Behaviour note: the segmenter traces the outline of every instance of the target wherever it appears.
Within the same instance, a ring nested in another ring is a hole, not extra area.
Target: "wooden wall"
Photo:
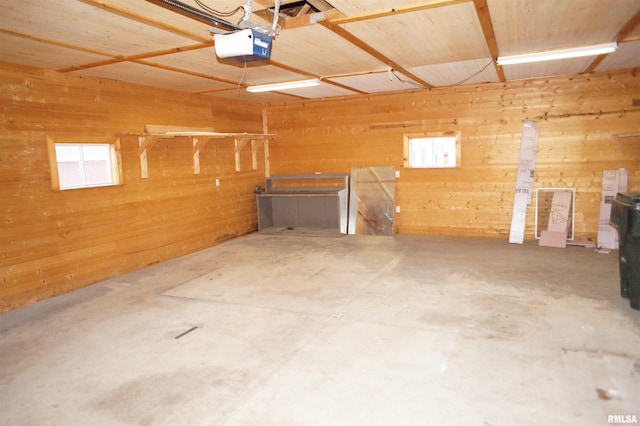
[[[136,133],[142,132],[145,124],[209,127],[228,132],[263,132],[263,112],[255,106],[212,98],[1,63],[0,78],[0,312],[210,246],[227,239],[253,231],[257,226],[253,187],[264,184],[264,160],[259,154],[259,169],[252,172],[250,146],[242,152],[243,172],[236,172],[232,139],[207,144],[200,153],[201,175],[193,175],[192,146],[187,139],[161,140],[149,152],[149,179],[141,179]],[[596,236],[603,169],[628,168],[631,188],[640,189],[640,77],[635,69],[622,72],[497,84],[488,84],[326,100],[295,101],[265,106],[267,129],[278,137],[270,143],[271,173],[348,172],[352,167],[393,165],[402,172],[396,187],[397,204],[403,209],[396,216],[396,232],[507,238],[510,225],[522,120],[537,120],[540,133],[535,180],[535,187],[569,187],[577,189],[576,233]],[[68,135],[121,136],[124,180],[121,186],[63,191],[51,191],[46,137],[63,138]],[[454,169],[403,169],[403,134],[421,132],[460,131],[462,143],[461,167]],[[527,238],[533,238],[533,205],[528,209]]]
[[[396,203],[402,211],[395,216],[395,231],[401,233],[432,234],[508,238],[510,227],[523,120],[537,120],[539,135],[534,188],[567,187],[576,189],[575,235],[587,234],[595,239],[597,234],[600,197],[603,169],[627,168],[630,187],[640,191],[640,78],[636,69],[620,72],[495,84],[468,85],[449,88],[413,91],[408,93],[350,97],[332,100],[295,101],[269,106],[266,111],[269,131],[277,133],[277,138],[271,145],[271,173],[348,172],[352,167],[375,166],[394,166],[402,173],[396,184]],[[460,131],[461,135],[461,167],[454,169],[403,169],[403,135],[407,133]],[[526,239],[534,238],[534,202],[528,209]]]
[[[121,136],[124,182],[121,186],[58,191],[51,190],[46,138],[61,139],[70,135],[113,136],[143,132],[145,124],[212,127],[221,132],[262,132],[262,110],[230,101],[216,101],[212,98],[109,81],[80,77],[2,63],[0,69],[0,301],[1,312],[159,262],[214,245],[221,241],[253,231],[257,226],[253,189],[264,182],[264,157],[259,156],[259,170],[252,171],[250,150],[241,152],[244,172],[236,172],[233,140],[222,140],[208,143],[200,153],[201,175],[194,175],[191,142],[185,139],[161,140],[148,153],[149,179],[141,179],[137,136]],[[215,179],[220,179],[220,187],[215,187]]]

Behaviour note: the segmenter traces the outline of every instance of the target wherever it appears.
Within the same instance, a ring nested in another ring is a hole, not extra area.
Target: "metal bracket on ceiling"
[[[317,22],[325,18],[325,16],[324,12],[318,12],[309,15],[309,20],[310,24],[317,24]]]
[[[252,0],[245,0],[244,15],[242,21],[240,25],[243,28],[249,28],[262,33],[267,34],[272,37],[275,37],[278,31],[278,23],[281,0],[276,0],[273,13],[274,15],[272,26],[271,29],[265,26],[258,23],[254,22],[249,19],[251,14],[252,8]]]

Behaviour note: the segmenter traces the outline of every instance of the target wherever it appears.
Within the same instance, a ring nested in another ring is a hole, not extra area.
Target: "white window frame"
[[[121,185],[123,173],[122,168],[120,138],[81,136],[74,136],[68,137],[47,137],[47,141],[51,176],[51,186],[53,190],[60,191],[83,188],[90,188]],[[56,150],[56,146],[65,145],[78,146],[97,145],[108,145],[110,150],[109,155],[110,168],[109,172],[110,176],[110,182],[98,184],[86,184],[85,180],[84,172],[82,168],[84,161],[81,161],[81,168],[83,176],[81,178],[83,183],[75,186],[61,187]]]
[[[404,135],[404,167],[408,168],[425,169],[456,168],[460,167],[461,150],[460,147],[460,132],[431,132],[429,133],[416,133]],[[446,143],[452,140],[454,147],[443,152],[442,149],[433,150],[434,147],[428,144],[439,144],[440,140],[446,139]],[[423,157],[416,158],[414,154],[421,149],[420,146],[416,146],[417,143],[424,145],[424,151],[430,154]]]

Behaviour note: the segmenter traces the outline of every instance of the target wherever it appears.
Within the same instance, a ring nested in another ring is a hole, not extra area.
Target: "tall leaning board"
[[[520,153],[519,160],[511,224],[509,240],[510,243],[522,244],[524,240],[525,227],[527,206],[531,203],[534,178],[535,163],[538,140],[538,130],[536,121],[527,120],[523,121]]]

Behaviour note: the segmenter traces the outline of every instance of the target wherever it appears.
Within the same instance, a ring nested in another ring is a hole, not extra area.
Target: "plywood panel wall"
[[[236,172],[233,140],[210,141],[200,152],[200,175],[193,174],[192,143],[186,139],[160,140],[148,153],[149,179],[141,179],[137,137],[131,134],[143,132],[145,124],[158,124],[203,127],[211,127],[220,132],[262,132],[262,110],[226,100],[220,103],[211,98],[102,80],[82,78],[2,63],[0,76],[0,312],[207,247],[257,228],[253,188],[264,183],[264,162],[260,154],[258,170],[252,171],[250,146],[240,154],[244,172]],[[60,191],[51,190],[46,138],[61,139],[70,135],[121,135],[124,178],[121,186]]]
[[[402,210],[395,218],[396,232],[508,238],[511,219],[522,126],[522,120],[536,120],[540,131],[534,188],[551,187],[576,188],[575,234],[597,236],[602,170],[624,168],[629,170],[630,188],[640,189],[640,77],[635,70],[611,74],[595,74],[576,77],[525,81],[502,84],[485,84],[416,91],[410,93],[351,97],[334,100],[294,101],[267,107],[268,130],[279,135],[271,145],[271,173],[349,172],[352,167],[392,165],[401,171],[397,181],[396,202]],[[458,131],[461,135],[461,167],[454,169],[403,169],[403,137],[405,133]],[[534,239],[534,203],[527,212],[526,238]]]

